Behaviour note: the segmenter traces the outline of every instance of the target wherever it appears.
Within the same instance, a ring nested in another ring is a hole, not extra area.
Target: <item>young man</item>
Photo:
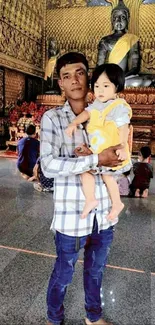
[[[47,316],[48,320],[47,325],[55,325],[61,324],[64,318],[64,311],[63,302],[68,284],[71,283],[75,264],[78,258],[79,250],[84,247],[85,251],[84,256],[84,281],[86,318],[84,322],[88,325],[92,324],[97,325],[110,325],[100,317],[102,313],[100,294],[103,270],[105,266],[109,250],[113,237],[113,226],[117,220],[111,224],[106,218],[111,207],[111,205],[106,188],[99,173],[96,173],[95,179],[96,183],[96,196],[99,201],[99,204],[96,209],[90,212],[89,216],[85,219],[80,218],[85,201],[80,180],[80,174],[86,171],[95,170],[99,171],[102,166],[108,166],[113,167],[119,164],[115,151],[119,146],[109,148],[99,154],[91,154],[90,150],[84,147],[79,150],[79,143],[86,143],[88,146],[88,138],[84,126],[81,125],[75,134],[72,138],[68,137],[65,130],[70,122],[87,107],[86,98],[88,87],[88,63],[85,57],[80,53],[71,52],[64,55],[57,60],[57,71],[59,78],[59,86],[65,93],[67,101],[62,108],[52,109],[46,112],[43,116],[41,123],[41,165],[44,175],[49,178],[54,178],[54,193],[55,209],[51,228],[55,233],[55,241],[57,253],[57,259],[49,283],[47,294]]]
[[[33,169],[36,163],[36,161],[39,156],[39,151],[40,143],[36,138],[35,140],[36,134],[36,129],[34,125],[29,125],[26,130],[27,136],[18,141],[17,149],[18,153],[18,155],[17,166],[19,170],[24,178],[30,181],[34,179],[35,178],[33,175]]]

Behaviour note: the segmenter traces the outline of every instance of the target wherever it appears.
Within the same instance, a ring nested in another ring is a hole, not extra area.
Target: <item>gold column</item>
[[[138,0],[134,1],[130,0],[125,0],[124,2],[127,7],[129,8],[130,14],[129,31],[131,33],[135,34],[135,35],[139,36],[139,17],[140,5],[142,4],[143,0]]]
[[[43,23],[43,36],[42,47],[43,59],[42,63],[43,61],[43,70],[45,70],[45,65],[46,61],[45,63],[46,57],[46,2],[48,1],[44,0],[44,5],[43,9],[44,8]]]

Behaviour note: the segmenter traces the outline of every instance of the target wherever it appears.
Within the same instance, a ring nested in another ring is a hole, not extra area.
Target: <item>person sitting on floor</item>
[[[138,155],[138,162],[134,163],[133,168],[134,177],[130,186],[131,193],[131,196],[140,197],[140,196],[144,198],[148,197],[148,190],[150,185],[150,181],[152,177],[153,179],[153,168],[151,164],[150,165],[151,152],[150,148],[147,146],[142,146]]]
[[[22,177],[28,180],[29,181],[31,181],[35,179],[35,177],[33,174],[33,169],[36,163],[38,156],[39,158],[39,153],[40,143],[36,138],[35,140],[36,133],[36,129],[34,125],[28,125],[27,130],[26,128],[27,137],[25,137],[21,139],[18,141],[17,150],[18,154],[17,167],[21,173]]]

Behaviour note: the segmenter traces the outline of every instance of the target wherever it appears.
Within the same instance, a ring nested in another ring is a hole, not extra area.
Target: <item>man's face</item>
[[[128,21],[127,16],[125,10],[118,10],[114,11],[114,12],[112,16],[112,26],[115,31],[121,31],[126,29],[128,24]]]
[[[87,83],[87,73],[86,68],[83,63],[79,62],[79,63],[68,64],[62,67],[60,71],[60,78],[58,82],[60,87],[65,93],[66,98],[69,100],[76,100],[85,99],[88,90]]]

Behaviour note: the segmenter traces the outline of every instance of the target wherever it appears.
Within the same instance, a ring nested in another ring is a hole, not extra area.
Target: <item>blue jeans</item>
[[[64,317],[64,308],[63,303],[66,292],[67,286],[71,283],[74,271],[75,264],[78,258],[79,250],[84,247],[84,280],[85,302],[85,306],[87,318],[91,321],[94,322],[101,318],[102,311],[101,304],[100,292],[102,281],[103,271],[105,267],[108,255],[113,238],[113,227],[103,230],[98,233],[98,227],[96,219],[94,217],[94,224],[92,234],[85,236],[79,238],[79,246],[77,250],[77,238],[75,237],[69,236],[56,232],[55,241],[57,253],[57,256],[54,268],[49,283],[47,293],[47,316],[49,321],[55,324],[60,324]]]

